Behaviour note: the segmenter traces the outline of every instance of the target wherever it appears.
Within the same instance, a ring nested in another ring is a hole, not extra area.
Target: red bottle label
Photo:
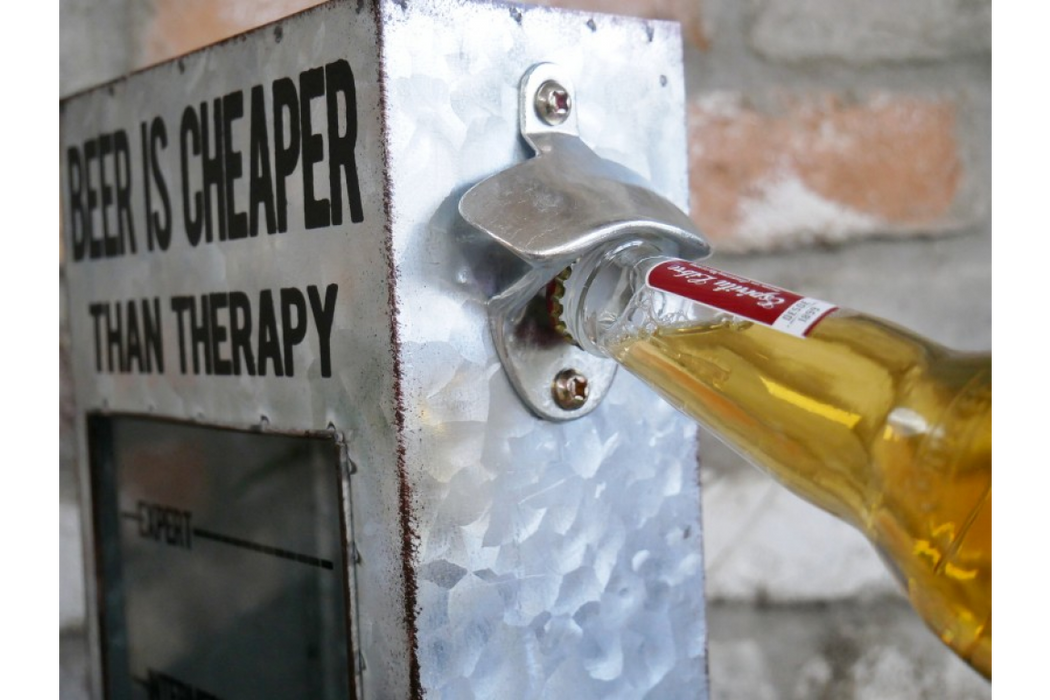
[[[661,263],[650,270],[646,280],[649,287],[684,297],[714,309],[721,310],[799,337],[805,337],[819,321],[839,307],[817,299],[802,296],[786,290],[684,260],[672,260]]]

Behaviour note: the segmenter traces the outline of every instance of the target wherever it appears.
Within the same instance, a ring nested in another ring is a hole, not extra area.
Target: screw
[[[587,401],[589,394],[589,386],[587,378],[577,370],[572,368],[560,371],[552,383],[552,395],[557,405],[562,409],[571,411],[581,408]]]
[[[553,126],[559,125],[566,121],[572,108],[572,98],[566,88],[556,81],[548,80],[541,85],[537,91],[535,98],[535,108],[537,113],[546,124]]]

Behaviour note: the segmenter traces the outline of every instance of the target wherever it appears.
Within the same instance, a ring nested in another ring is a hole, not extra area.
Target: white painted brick
[[[930,700],[988,700],[991,696],[991,685],[946,648],[902,601],[892,599],[869,601],[852,600],[810,605],[751,605],[715,602],[708,607],[709,651],[711,700]]]
[[[952,698],[956,700],[976,700],[990,696],[990,687],[969,670],[961,667],[954,667],[942,676],[930,674],[923,669],[920,660],[889,638],[879,645],[874,645],[863,654],[851,671],[850,680],[856,689],[855,700],[885,700],[885,698],[930,697]]]
[[[718,664],[711,669],[718,675],[712,675],[711,682],[714,700],[778,700],[778,695],[773,680],[769,677],[768,664],[758,641],[753,637],[731,640],[719,646],[717,656],[711,655],[712,660],[717,658]]]
[[[769,105],[758,109],[742,93],[712,92],[693,98],[689,108],[691,207],[693,217],[717,251],[734,253],[779,249],[873,237],[906,237],[952,232],[972,226],[987,215],[983,197],[974,195],[968,160],[969,144],[960,139],[958,123],[968,117],[964,100],[957,95],[913,94],[876,91],[862,98],[832,91],[811,92],[800,95],[770,93]]]
[[[755,468],[745,464],[705,433],[701,440],[701,473],[705,476],[703,486],[707,593],[710,600],[811,601],[859,596],[900,595],[900,589],[863,536],[851,527],[798,498]]]
[[[785,62],[799,62],[817,59],[833,59],[856,64],[944,59],[991,52],[991,0],[846,0],[759,0],[749,33],[751,46],[763,56]]]

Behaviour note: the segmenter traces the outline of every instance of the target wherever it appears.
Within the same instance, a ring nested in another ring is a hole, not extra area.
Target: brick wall
[[[985,0],[544,0],[541,4],[680,21],[685,39],[692,215],[716,247],[716,265],[892,319],[961,349],[990,349],[991,3]],[[713,698],[920,698],[931,688],[951,688],[953,698],[989,698],[991,689],[952,657],[901,608],[899,591],[867,544],[852,530],[803,503],[708,438],[702,445],[712,691]],[[317,0],[62,0],[61,92],[65,94],[210,43],[309,6]],[[63,384],[62,624],[75,629],[84,616],[77,576],[79,564],[67,383]]]
[[[690,99],[688,111],[693,216],[722,253],[766,251],[869,237],[886,238],[961,232],[986,224],[989,209],[990,91],[990,1],[928,0],[869,3],[858,0],[542,0],[544,4],[681,21],[686,42],[686,68]]]

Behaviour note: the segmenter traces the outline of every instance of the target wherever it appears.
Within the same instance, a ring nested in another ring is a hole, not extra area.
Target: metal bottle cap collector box
[[[117,698],[406,698],[706,698],[705,617],[695,426],[623,371],[579,414],[547,415],[526,397],[529,382],[539,381],[542,395],[556,378],[505,371],[490,301],[508,291],[528,267],[464,220],[459,202],[469,188],[533,155],[522,133],[522,81],[538,64],[551,63],[572,87],[568,95],[546,93],[555,109],[571,109],[575,149],[628,169],[656,193],[685,208],[687,196],[681,44],[675,24],[486,2],[361,0],[326,5],[74,97],[61,104],[63,216],[76,393],[95,695]],[[558,219],[525,223],[541,233]]]

